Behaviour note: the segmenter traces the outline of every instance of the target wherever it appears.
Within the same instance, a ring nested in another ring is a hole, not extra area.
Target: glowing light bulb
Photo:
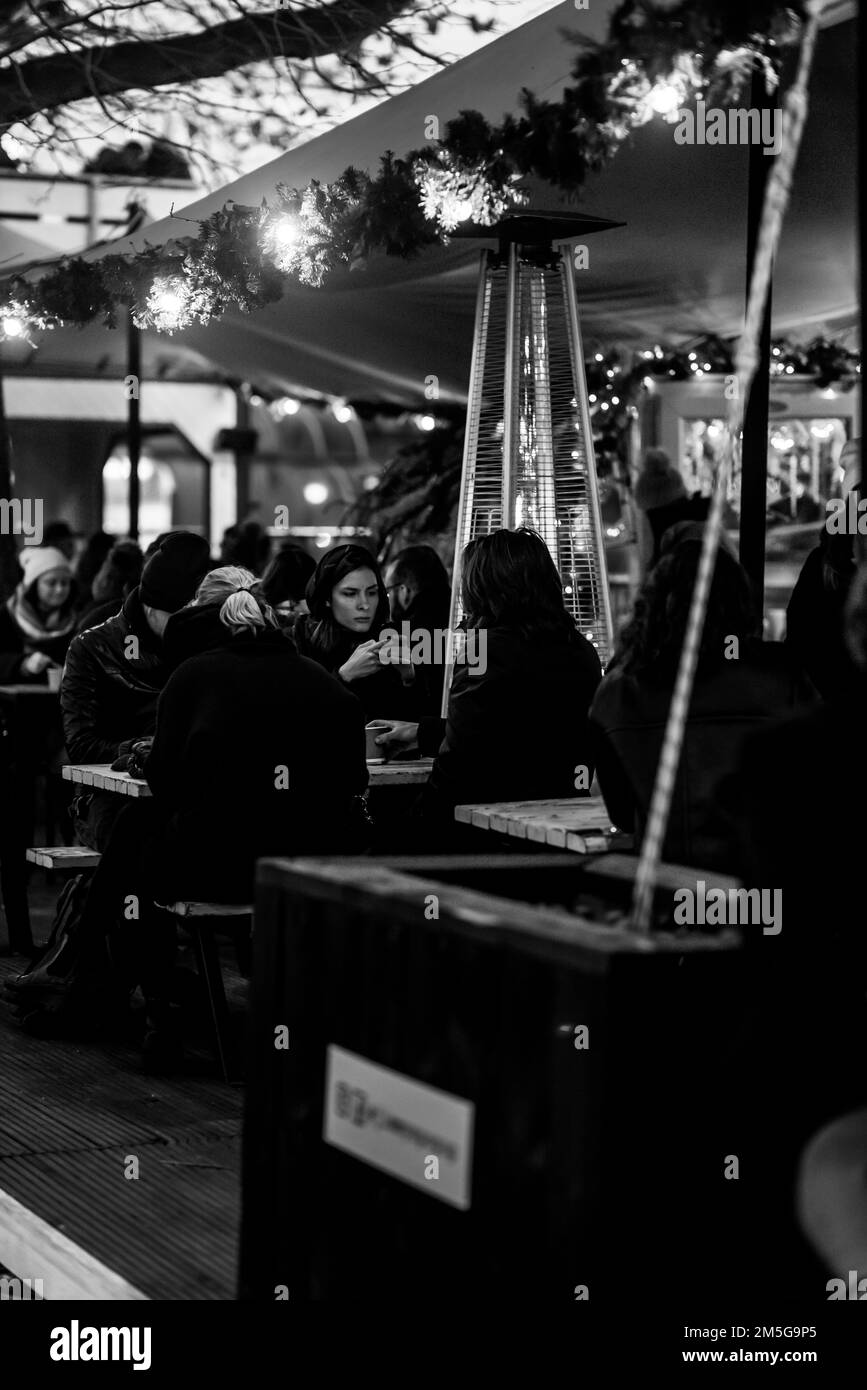
[[[2,319],[2,329],[7,338],[15,338],[23,336],[24,332],[24,324],[21,318],[10,316]]]
[[[336,402],[332,408],[333,415],[337,422],[341,424],[347,424],[352,420],[354,413],[352,407],[343,402]]]
[[[273,238],[276,246],[285,251],[290,249],[297,242],[300,232],[300,225],[297,218],[288,215],[279,219],[273,226]]]
[[[649,95],[648,100],[653,111],[657,114],[665,117],[677,112],[685,95],[682,84],[676,84],[664,79],[658,79],[654,85]]]
[[[312,505],[321,505],[327,500],[329,493],[327,486],[320,482],[312,482],[305,485],[303,489],[303,495],[306,501]]]
[[[423,414],[414,416],[414,422],[419,429],[425,432],[429,432],[435,429],[436,425],[436,421],[435,417],[429,414]]]

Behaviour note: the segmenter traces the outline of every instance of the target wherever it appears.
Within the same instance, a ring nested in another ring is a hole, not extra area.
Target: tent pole
[[[237,443],[235,450],[236,482],[236,522],[240,524],[247,519],[250,502],[250,450],[241,443]],[[235,390],[236,406],[236,417],[235,428],[237,432],[249,432],[251,426],[250,389],[245,383]]]
[[[5,414],[4,389],[2,359],[0,359],[0,494],[11,502],[13,490],[12,483],[11,440]],[[4,599],[15,589],[19,575],[16,544],[11,530],[8,526],[0,534],[0,599]]]
[[[745,409],[742,438],[739,542],[740,560],[750,578],[758,613],[763,614],[767,491],[767,472],[772,294],[772,281],[768,287],[759,346],[759,362]],[[749,149],[747,224],[747,299],[751,281],[766,186],[774,160],[766,155],[761,144],[751,143]],[[764,109],[769,96],[763,73],[757,70],[753,73],[750,107]]]
[[[128,391],[127,441],[130,467],[128,499],[129,509],[129,538],[138,541],[139,533],[140,486],[139,467],[141,448],[140,391],[141,387],[141,334],[135,324],[130,309],[127,326],[127,376],[133,378]]]

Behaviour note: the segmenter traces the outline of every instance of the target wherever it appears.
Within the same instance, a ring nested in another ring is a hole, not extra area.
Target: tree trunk
[[[280,8],[268,13],[245,16],[200,31],[154,41],[146,36],[139,41],[78,47],[11,65],[0,74],[0,125],[29,120],[34,114],[83,99],[104,97],[176,83],[185,84],[230,72],[252,63],[283,58],[301,61],[348,52],[412,6],[415,0],[335,0],[325,8],[294,11]]]

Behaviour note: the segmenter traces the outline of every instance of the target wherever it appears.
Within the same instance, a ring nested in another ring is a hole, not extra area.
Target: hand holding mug
[[[401,749],[412,749],[418,747],[418,723],[399,721],[387,721],[389,725],[375,740],[377,745],[391,752],[395,752]]]

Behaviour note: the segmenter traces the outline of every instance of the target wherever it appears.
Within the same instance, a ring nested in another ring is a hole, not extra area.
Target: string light
[[[673,79],[658,79],[652,88],[648,96],[647,101],[653,112],[665,118],[669,118],[676,114],[685,101],[687,93],[685,82],[679,78]]]
[[[19,300],[12,299],[0,309],[0,341],[10,341],[25,342],[33,346],[30,333],[38,327],[54,327],[53,321],[46,320],[38,321]]]
[[[134,312],[134,320],[139,327],[153,327],[159,331],[171,334],[190,325],[197,318],[206,319],[208,315],[204,296],[195,292],[182,275],[156,276],[151,286],[144,311]]]
[[[303,491],[304,498],[310,505],[321,505],[327,500],[329,493],[327,486],[321,482],[310,482],[304,486]]]
[[[290,269],[298,251],[302,235],[302,226],[298,215],[283,214],[266,223],[262,238],[263,248],[280,270],[286,271]]]

